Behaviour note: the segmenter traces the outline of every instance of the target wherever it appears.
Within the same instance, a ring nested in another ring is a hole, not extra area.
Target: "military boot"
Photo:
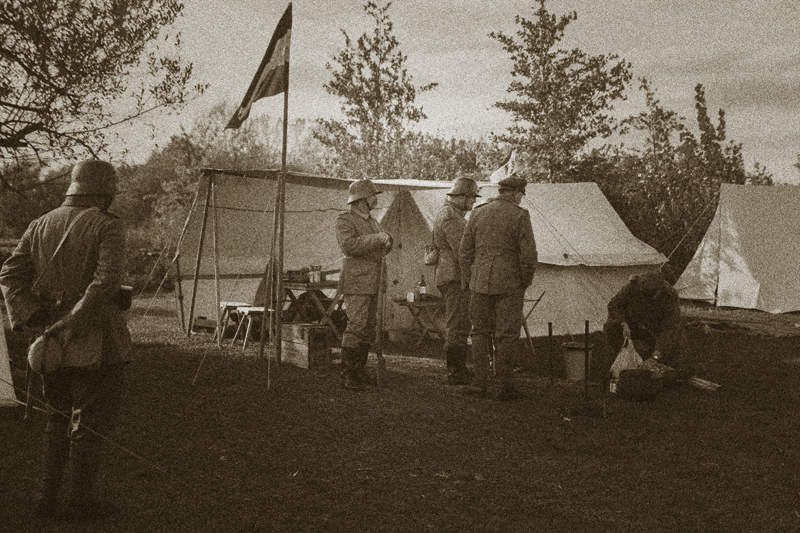
[[[496,389],[494,392],[494,398],[501,401],[514,400],[519,398],[519,394],[513,383],[513,362],[517,349],[517,345],[514,341],[504,340],[499,343],[495,354],[496,376]]]
[[[491,338],[487,336],[481,336],[475,335],[473,338],[473,353],[475,360],[475,373],[471,385],[466,392],[481,397],[486,397],[488,391],[490,367],[490,362],[492,355],[492,347]]]
[[[356,376],[359,382],[363,386],[369,385],[372,386],[377,386],[377,380],[374,372],[370,372],[367,366],[368,358],[371,345],[369,344],[363,343],[358,345],[357,353]]]
[[[82,522],[104,518],[116,512],[116,507],[112,504],[106,502],[98,501],[95,496],[95,487],[99,472],[101,456],[101,443],[100,437],[83,435],[81,438],[72,440],[69,456],[70,471],[71,477],[70,494],[65,517],[67,521]]]
[[[59,426],[48,429],[45,434],[45,443],[41,494],[37,502],[35,510],[36,515],[41,518],[46,518],[51,516],[55,513],[64,470],[69,459],[70,443],[67,433],[67,428]]]
[[[461,346],[448,346],[445,348],[449,372],[448,377],[448,385],[470,385],[472,376],[466,365],[468,346],[465,345]]]
[[[341,349],[341,362],[342,366],[341,377],[341,386],[346,389],[351,390],[362,390],[363,386],[358,380],[356,374],[356,358],[358,357],[356,352],[357,348],[353,347],[343,347]]]

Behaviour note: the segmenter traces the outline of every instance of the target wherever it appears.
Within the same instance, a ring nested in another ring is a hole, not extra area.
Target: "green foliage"
[[[609,113],[615,100],[624,98],[624,90],[631,77],[630,65],[616,55],[589,55],[578,49],[567,50],[554,49],[563,38],[568,24],[578,18],[575,12],[559,17],[548,12],[545,6],[546,0],[539,0],[539,8],[535,11],[536,20],[529,20],[517,15],[515,21],[519,27],[515,37],[501,32],[493,32],[488,35],[500,42],[513,61],[512,81],[506,92],[515,95],[516,99],[498,102],[494,105],[512,115],[513,123],[506,133],[495,137],[499,141],[506,142],[519,148],[521,173],[538,180],[561,181],[587,142],[597,137],[607,137],[613,132],[614,122]]]
[[[409,151],[414,152],[425,139],[411,134],[408,127],[426,117],[420,108],[414,106],[416,95],[433,89],[437,84],[433,83],[417,88],[413,83],[413,79],[404,66],[407,58],[399,49],[399,43],[392,32],[393,25],[387,13],[392,2],[379,6],[370,0],[364,4],[364,10],[376,22],[372,35],[365,33],[354,43],[344,29],[345,46],[333,59],[336,66],[326,65],[332,72],[332,79],[324,85],[327,92],[343,99],[342,111],[346,120],[321,120],[317,138],[333,152],[328,165],[332,174],[345,178],[396,178],[407,177],[407,170],[402,162]]]
[[[183,4],[173,0],[7,0],[0,4],[0,133],[0,157],[10,160],[46,154],[57,157],[95,156],[106,148],[105,133],[110,126],[140,117],[154,110],[179,106],[194,94],[204,91],[204,86],[188,87],[193,65],[183,62],[179,56],[180,40],[178,35],[171,38],[164,31],[181,15]]]

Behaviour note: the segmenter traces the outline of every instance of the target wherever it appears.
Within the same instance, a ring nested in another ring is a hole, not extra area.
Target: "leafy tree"
[[[407,57],[399,50],[399,43],[392,32],[394,26],[387,13],[391,2],[381,6],[368,0],[363,6],[366,13],[375,20],[375,28],[371,35],[365,33],[354,43],[344,29],[345,47],[333,57],[334,65],[326,65],[334,77],[324,85],[327,92],[343,99],[342,111],[346,120],[321,120],[317,137],[333,154],[328,164],[334,175],[349,178],[388,178],[405,177],[404,156],[412,145],[421,141],[409,131],[410,125],[426,118],[421,108],[414,106],[416,95],[433,89],[437,84],[433,83],[417,88],[405,67]]]
[[[506,133],[495,137],[499,141],[510,143],[520,149],[520,161],[530,175],[557,182],[576,160],[576,156],[592,138],[609,136],[613,131],[614,122],[609,113],[615,100],[624,98],[624,90],[631,77],[630,65],[616,55],[589,55],[578,49],[554,49],[563,38],[568,24],[577,19],[576,11],[559,17],[548,12],[545,5],[546,0],[539,0],[534,21],[517,15],[514,20],[519,27],[515,37],[501,32],[493,32],[488,35],[500,42],[513,61],[512,81],[506,91],[516,96],[514,100],[497,102],[495,106],[511,114],[514,121]]]
[[[644,150],[624,150],[620,147],[596,150],[583,159],[572,176],[573,180],[588,179],[596,181],[628,227],[638,237],[668,256],[676,272],[680,273],[692,257],[715,213],[721,183],[745,183],[772,185],[772,176],[757,164],[754,172],[745,172],[740,145],[731,141],[726,142],[725,113],[720,109],[718,126],[708,118],[708,108],[702,84],[695,87],[695,105],[700,136],[696,137],[683,124],[684,119],[662,106],[646,79],[641,79],[641,87],[646,93],[646,111],[623,121],[623,134],[634,130],[644,134]]]
[[[169,37],[165,30],[182,14],[183,4],[175,0],[4,0],[0,6],[0,161],[8,162],[33,155],[39,159],[44,154],[59,157],[99,154],[107,147],[106,136],[111,126],[136,119],[156,110],[171,109],[184,103],[190,96],[204,91],[204,86],[188,87],[193,66],[180,60],[180,35]]]

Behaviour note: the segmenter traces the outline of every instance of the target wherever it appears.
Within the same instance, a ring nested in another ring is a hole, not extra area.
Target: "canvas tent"
[[[756,309],[773,313],[800,311],[800,186],[759,186],[722,184],[716,213],[698,249],[675,286],[681,298],[707,302],[718,306]]]
[[[547,323],[552,321],[555,334],[582,334],[587,319],[593,332],[600,329],[606,317],[606,304],[632,274],[656,267],[665,262],[665,257],[633,236],[594,183],[571,184],[530,184],[523,205],[530,213],[541,261],[533,283],[526,295],[526,313],[544,291],[544,296],[528,320],[532,335],[547,335]],[[257,304],[256,294],[265,270],[272,233],[274,194],[278,172],[239,172],[207,169],[203,174],[196,204],[188,218],[180,243],[178,267],[183,315],[188,318],[192,292],[197,278],[194,316],[216,317],[217,291],[220,300]],[[434,269],[421,263],[437,210],[443,205],[450,183],[406,180],[377,181],[381,193],[376,217],[394,239],[394,248],[387,258],[388,281],[385,325],[389,332],[413,327],[410,313],[391,302],[415,288],[422,275],[431,287]],[[334,232],[335,217],[345,209],[349,181],[289,172],[286,187],[285,246],[284,268],[288,270],[321,264],[324,271],[341,268],[341,255]],[[497,194],[495,185],[481,184],[482,201]]]

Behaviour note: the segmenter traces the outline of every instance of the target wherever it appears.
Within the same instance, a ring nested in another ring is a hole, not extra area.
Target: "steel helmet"
[[[349,196],[347,202],[349,204],[361,199],[367,198],[373,195],[381,194],[380,193],[372,181],[364,179],[362,180],[354,181],[348,188]]]
[[[470,178],[464,177],[459,177],[454,180],[450,189],[446,194],[453,196],[462,196],[481,197],[478,193],[478,186],[476,181]]]
[[[115,169],[110,163],[98,160],[85,160],[75,165],[72,171],[71,179],[71,183],[67,191],[66,195],[94,195],[115,196],[117,192],[117,175]]]

